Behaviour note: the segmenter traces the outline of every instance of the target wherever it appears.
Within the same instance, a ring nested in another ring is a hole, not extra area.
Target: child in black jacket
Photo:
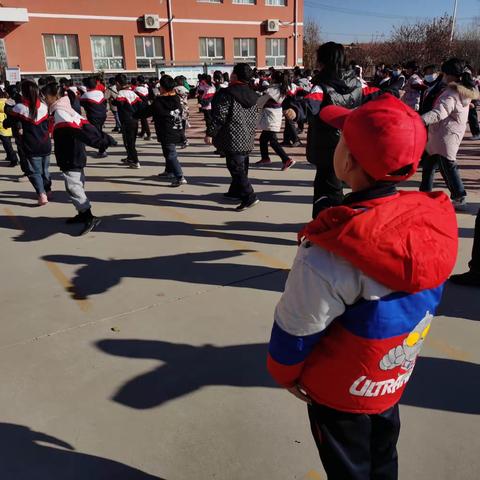
[[[85,80],[84,84],[87,90],[80,98],[80,103],[85,111],[87,119],[100,133],[102,133],[104,124],[107,116],[107,110],[105,96],[103,91],[97,89],[97,80],[93,77],[89,77]],[[100,148],[98,152],[98,158],[105,158],[107,155],[104,149]]]
[[[168,178],[173,180],[171,186],[178,187],[187,183],[177,156],[176,146],[184,142],[181,101],[175,90],[176,83],[171,76],[165,75],[160,79],[160,87],[161,95],[156,97],[151,105],[147,106],[144,110],[135,115],[138,119],[153,116],[157,138],[162,145],[162,149],[166,162],[166,167],[164,172],[159,174],[160,177]]]
[[[136,148],[136,142],[138,130],[138,118],[133,115],[137,113],[145,106],[139,96],[129,87],[127,78],[125,74],[117,74],[115,80],[118,92],[116,99],[112,101],[112,104],[117,107],[119,119],[122,127],[122,133],[124,145],[127,153],[127,158],[121,161],[127,164],[131,168],[140,168],[140,165]]]
[[[64,176],[66,190],[78,213],[75,217],[67,220],[67,224],[84,223],[80,236],[87,234],[99,224],[101,220],[93,216],[90,203],[85,193],[84,186],[85,180],[84,169],[86,162],[85,144],[104,151],[110,146],[116,145],[116,141],[111,137],[93,127],[89,122],[72,109],[68,97],[62,95],[61,88],[55,83],[50,83],[43,90],[44,96],[54,120],[53,135],[57,163]]]

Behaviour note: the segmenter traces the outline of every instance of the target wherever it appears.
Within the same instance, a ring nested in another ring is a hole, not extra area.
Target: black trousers
[[[211,126],[212,120],[212,111],[210,110],[203,110],[206,127],[206,131],[208,131],[210,126]]]
[[[314,190],[313,205],[312,218],[316,218],[319,212],[326,207],[340,205],[343,200],[343,183],[336,177],[333,165],[333,153],[332,155],[332,160],[327,160],[316,166],[316,173],[314,181]]]
[[[91,125],[93,125],[101,134],[103,131],[103,126],[105,122],[106,118],[102,119],[96,119],[98,118],[93,119],[91,118],[89,119],[88,119]],[[99,152],[101,154],[105,152],[105,149],[100,149]]]
[[[468,121],[470,129],[472,136],[475,136],[480,134],[480,129],[477,110],[474,106],[474,108],[470,108],[468,117]]]
[[[289,143],[293,144],[299,142],[298,132],[297,127],[296,121],[294,120],[285,119],[285,125],[283,143],[287,144]]]
[[[15,165],[18,164],[18,158],[16,153],[13,148],[12,142],[11,141],[11,137],[0,135],[0,139],[1,141],[6,154],[6,159],[11,165]]]
[[[253,201],[256,197],[254,190],[248,178],[249,162],[249,157],[248,153],[228,152],[226,155],[226,160],[227,166],[232,178],[231,184],[228,192],[240,198],[242,202],[246,202]]]
[[[147,118],[142,118],[140,121],[141,126],[141,130],[138,136],[141,137],[145,136],[146,135],[149,139],[151,136],[151,132],[148,120]]]
[[[260,143],[261,159],[268,159],[269,157],[268,149],[269,145],[273,148],[274,152],[280,157],[283,163],[285,163],[290,159],[278,141],[277,134],[271,131],[267,131],[263,130],[261,134],[259,139]]]
[[[342,412],[315,403],[308,406],[308,411],[312,434],[316,443],[328,480],[398,480],[398,457],[396,447],[400,430],[400,421],[398,404],[381,414],[358,414]]]
[[[473,245],[472,254],[472,258],[469,264],[470,269],[480,274],[480,208],[477,213],[475,225],[474,241]]]
[[[127,154],[127,158],[131,161],[135,163],[139,163],[136,147],[136,142],[138,130],[138,122],[124,122],[122,125],[122,135],[124,144]]]

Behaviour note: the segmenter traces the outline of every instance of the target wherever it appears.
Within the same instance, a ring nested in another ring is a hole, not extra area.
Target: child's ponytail
[[[32,119],[35,119],[37,114],[37,104],[39,100],[39,89],[36,83],[30,80],[24,80],[21,85],[21,92],[23,97],[28,101],[29,105],[28,104],[29,110],[29,114]]]

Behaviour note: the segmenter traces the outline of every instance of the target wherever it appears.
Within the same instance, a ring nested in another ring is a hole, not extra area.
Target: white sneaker
[[[463,212],[467,210],[468,205],[465,197],[464,197],[457,199],[453,199],[451,200],[455,210],[459,212]]]
[[[184,185],[188,183],[186,179],[183,177],[179,178],[177,178],[171,183],[171,187],[178,187],[182,185]]]
[[[136,163],[132,161],[128,161],[127,164],[129,168],[138,169],[142,168],[141,167],[139,162]]]

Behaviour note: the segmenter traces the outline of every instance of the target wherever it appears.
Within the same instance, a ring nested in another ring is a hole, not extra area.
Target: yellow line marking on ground
[[[290,265],[270,255],[257,251],[251,251],[247,253],[257,258],[263,265],[268,267],[285,270],[290,269]],[[250,250],[253,248],[249,244],[239,241],[227,238],[219,232],[204,230],[204,235],[218,238],[231,245],[237,250]],[[170,215],[176,219],[192,225],[198,228],[207,227],[195,221],[195,219],[171,207],[162,207]]]
[[[23,224],[19,219],[12,211],[11,209],[5,207],[3,210],[9,218],[12,223],[19,229],[25,231],[25,228]]]
[[[462,350],[454,347],[450,345],[446,342],[440,339],[432,338],[428,338],[428,344],[436,350],[445,355],[451,359],[461,361],[470,361],[473,359],[469,353]]]
[[[323,480],[323,477],[317,472],[313,470],[310,471],[306,473],[308,474],[305,475],[304,480]]]
[[[75,288],[71,281],[68,279],[56,263],[48,261],[45,261],[47,267],[58,282],[68,293],[72,299],[76,302],[80,309],[85,312],[91,309],[91,303],[85,298],[81,298],[75,290]]]

